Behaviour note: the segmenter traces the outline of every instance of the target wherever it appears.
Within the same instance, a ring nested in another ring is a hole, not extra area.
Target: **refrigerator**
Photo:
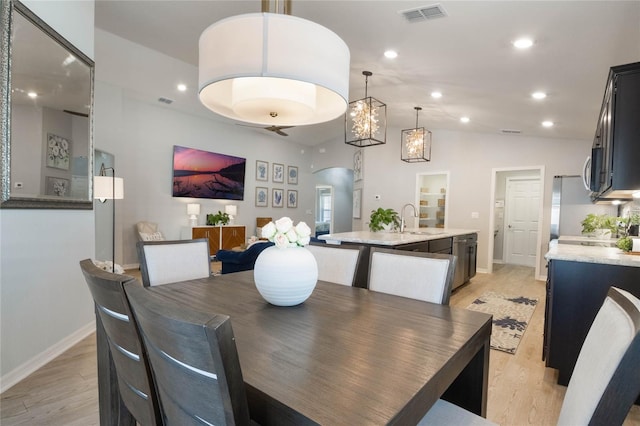
[[[560,236],[580,236],[582,229],[581,223],[588,213],[602,214],[606,214],[614,216],[618,216],[618,206],[603,204],[593,204],[590,198],[590,193],[585,187],[581,176],[575,175],[564,175],[560,176],[554,176],[552,193],[550,239],[556,239]]]

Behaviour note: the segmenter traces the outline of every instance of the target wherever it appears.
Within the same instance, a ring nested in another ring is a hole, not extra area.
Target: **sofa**
[[[265,249],[275,244],[268,241],[260,241],[255,243],[254,243],[244,251],[230,250],[219,250],[216,254],[216,259],[222,263],[221,273],[224,274],[255,269],[254,268],[255,262],[259,254]]]

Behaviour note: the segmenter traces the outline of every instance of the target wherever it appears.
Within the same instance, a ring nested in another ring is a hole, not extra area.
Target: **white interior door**
[[[316,237],[320,235],[333,232],[334,202],[333,186],[324,185],[316,185],[316,209],[315,218],[316,224],[315,235]]]
[[[506,189],[505,223],[506,249],[506,263],[535,267],[536,261],[536,247],[538,236],[538,212],[540,197],[540,178],[508,178]]]

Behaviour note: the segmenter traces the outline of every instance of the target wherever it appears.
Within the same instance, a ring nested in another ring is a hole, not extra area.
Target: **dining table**
[[[440,305],[319,280],[310,298],[296,306],[274,306],[265,301],[256,289],[252,270],[151,287],[147,290],[184,304],[184,309],[229,315],[233,329],[252,419],[262,425],[355,425],[416,424],[440,397],[481,416],[486,416],[490,338],[492,317],[486,314],[446,305]],[[99,354],[99,375],[113,398],[117,398],[113,367],[108,354]],[[115,400],[100,402],[121,409],[117,414],[105,406],[101,411],[101,424],[122,424],[127,415],[126,408]],[[105,338],[104,332],[97,331],[98,340]],[[103,343],[102,350],[109,350]]]

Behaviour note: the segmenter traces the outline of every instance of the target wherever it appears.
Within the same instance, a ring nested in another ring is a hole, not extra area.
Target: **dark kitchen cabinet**
[[[631,194],[635,191],[640,190],[640,167],[636,166],[640,155],[640,98],[640,62],[613,67],[610,69],[592,148],[590,178],[590,186],[593,201],[609,199],[631,199]]]
[[[543,355],[547,367],[558,369],[558,383],[567,386],[582,345],[599,309],[604,301],[610,286],[618,287],[640,297],[640,267],[556,260],[550,260],[549,264],[545,313]]]

